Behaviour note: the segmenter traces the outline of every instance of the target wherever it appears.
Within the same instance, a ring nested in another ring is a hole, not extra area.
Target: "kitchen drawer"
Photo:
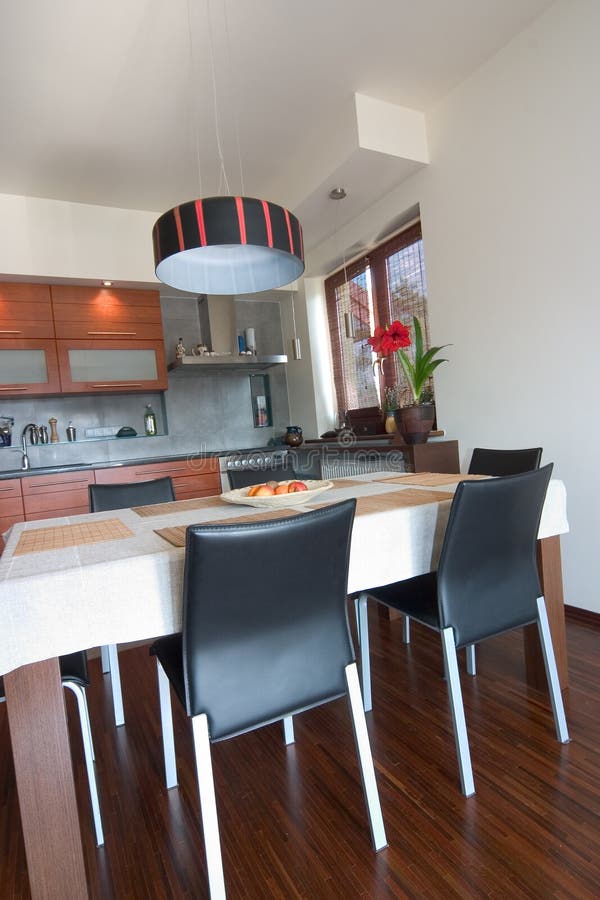
[[[175,493],[177,499],[188,499],[194,497],[210,496],[221,493],[218,458],[209,458],[150,463],[96,470],[95,475],[97,484],[108,484],[134,482],[155,479],[167,476],[172,477]]]
[[[9,479],[0,481],[0,535],[7,531],[14,522],[24,521],[24,510],[21,489],[21,483],[20,479]]]
[[[82,514],[89,512],[89,504],[88,485],[94,483],[94,472],[89,470],[82,472],[72,472],[49,475],[32,476],[22,479],[23,498],[25,517],[26,521],[56,517]]]

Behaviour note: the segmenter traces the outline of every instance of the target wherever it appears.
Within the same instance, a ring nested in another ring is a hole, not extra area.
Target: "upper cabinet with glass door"
[[[60,393],[60,387],[50,292],[49,286],[40,284],[0,283],[0,396],[19,396],[26,395],[37,396]]]

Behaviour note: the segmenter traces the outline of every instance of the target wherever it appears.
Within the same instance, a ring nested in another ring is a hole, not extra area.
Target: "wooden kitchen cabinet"
[[[0,283],[0,396],[10,396],[55,394],[60,391],[50,292],[49,285],[18,283]]]
[[[69,285],[51,285],[53,313],[57,340],[120,340],[129,343],[141,340],[162,340],[163,336],[159,291],[116,290],[112,288],[91,288]]]
[[[166,390],[168,386],[164,344],[162,340],[136,341],[126,345],[120,340],[56,340],[62,393],[128,393]]]
[[[33,396],[55,395],[60,393],[60,384],[56,342],[52,339],[29,338],[25,339],[16,339],[2,338],[0,342],[0,397],[7,397],[27,395]]]
[[[221,494],[221,486],[218,459],[214,457],[198,459],[138,464],[133,466],[122,466],[95,470],[95,479],[97,484],[108,484],[144,481],[168,476],[172,477],[176,499],[180,500]]]
[[[64,516],[78,515],[89,512],[88,484],[94,484],[94,472],[90,470],[76,472],[31,476],[21,479],[25,520],[29,521]]]
[[[20,283],[0,283],[0,339],[55,338],[50,292],[49,285]]]
[[[0,480],[0,552],[3,548],[3,544],[2,535],[16,522],[24,521],[24,510],[21,489],[21,479],[14,479]]]

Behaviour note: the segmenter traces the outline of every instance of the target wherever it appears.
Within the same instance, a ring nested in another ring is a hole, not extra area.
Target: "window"
[[[425,346],[429,347],[429,329],[426,298],[426,285],[421,228],[419,221],[364,256],[324,281],[333,361],[334,379],[338,408],[342,410],[380,406],[382,387],[397,384],[401,386],[406,383],[395,357],[386,360],[382,379],[373,368],[375,357],[367,340],[377,325],[385,325],[397,319],[408,325],[412,325],[412,316],[416,315],[421,322]]]

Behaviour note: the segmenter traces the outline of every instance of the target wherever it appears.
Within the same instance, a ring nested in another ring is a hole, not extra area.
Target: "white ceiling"
[[[546,0],[272,0],[1,0],[0,57],[0,192],[161,212],[184,200],[221,193],[239,193],[266,198],[290,207],[300,215],[308,250],[374,202],[415,168],[399,160],[333,168],[320,160],[322,150],[339,132],[341,119],[356,92],[424,112],[489,58],[551,3]],[[334,218],[325,214],[328,192],[342,178],[349,195]],[[215,108],[228,186],[220,183]]]

